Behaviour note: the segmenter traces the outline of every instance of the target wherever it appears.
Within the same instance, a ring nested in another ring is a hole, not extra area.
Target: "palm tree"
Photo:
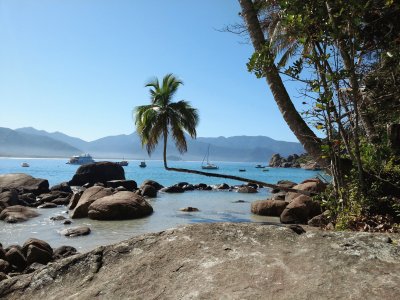
[[[274,98],[283,117],[289,127],[309,154],[322,165],[326,165],[326,161],[322,159],[321,141],[308,126],[296,109],[284,85],[281,77],[280,77],[278,69],[275,64],[272,62],[264,66],[263,72]],[[253,46],[256,51],[264,51],[270,57],[274,57],[272,51],[264,47],[267,43],[252,0],[239,0],[242,11],[242,16],[246,24]]]
[[[163,78],[161,86],[158,79],[156,78],[145,85],[146,87],[150,87],[151,104],[147,105],[137,106],[134,111],[135,115],[135,123],[137,132],[141,139],[142,146],[146,146],[147,151],[149,155],[154,151],[162,136],[163,139],[163,156],[164,166],[166,170],[196,174],[206,176],[223,178],[252,183],[267,187],[296,192],[309,195],[309,192],[288,188],[280,187],[276,185],[241,177],[222,174],[205,172],[194,170],[168,167],[166,154],[168,137],[170,132],[177,148],[181,154],[187,152],[187,145],[185,135],[186,131],[192,138],[196,138],[196,127],[199,121],[197,109],[193,108],[187,101],[183,100],[176,102],[171,102],[178,88],[178,87],[184,83],[172,74],[168,74]]]

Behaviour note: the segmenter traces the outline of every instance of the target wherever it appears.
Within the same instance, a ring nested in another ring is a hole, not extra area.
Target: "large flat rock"
[[[35,178],[27,174],[21,173],[13,173],[9,174],[0,175],[0,188],[12,188],[17,189],[22,192],[29,193],[34,193],[38,195],[49,191],[49,184],[48,180],[39,178]]]
[[[114,245],[98,248],[90,252],[74,256],[55,262],[36,272],[0,282],[0,297],[8,299],[192,299],[398,299],[400,292],[400,249],[396,243],[390,243],[386,235],[363,233],[310,231],[300,235],[285,227],[250,223],[216,223],[191,225],[158,233],[142,235]],[[392,236],[396,241],[400,236]]]

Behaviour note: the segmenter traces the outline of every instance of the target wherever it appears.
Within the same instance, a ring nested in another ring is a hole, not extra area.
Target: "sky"
[[[253,51],[253,47],[246,38],[219,30],[229,25],[240,22],[238,1],[226,0],[151,0],[0,0],[0,127],[13,128],[30,127],[51,132],[58,131],[90,141],[109,135],[130,134],[135,130],[132,112],[135,106],[148,104],[150,100],[148,89],[143,86],[155,76],[160,78],[169,73],[177,75],[184,83],[176,94],[175,100],[186,100],[199,110],[200,122],[197,131],[197,136],[208,137],[246,135],[264,135],[278,140],[297,141],[283,119],[265,81],[248,72],[246,64]],[[301,99],[292,98],[296,106],[300,107]],[[291,87],[289,93],[295,93],[295,89]]]

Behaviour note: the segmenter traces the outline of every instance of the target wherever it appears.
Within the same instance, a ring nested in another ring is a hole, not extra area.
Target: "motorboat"
[[[207,170],[214,169],[218,169],[220,168],[216,165],[209,162],[209,152],[210,146],[209,144],[207,152],[204,158],[203,159],[201,167],[203,169],[209,169]],[[203,162],[207,161],[206,162],[206,163]]]
[[[90,154],[80,154],[82,155],[78,155],[71,157],[67,163],[68,164],[77,165],[81,165],[85,164],[94,163],[95,162],[91,156]]]
[[[245,172],[247,170],[245,169],[239,169],[239,172]]]
[[[27,162],[23,162],[22,164],[21,162],[21,167],[30,167],[30,166]]]
[[[266,166],[263,166],[259,164],[254,167],[256,168],[266,168]]]
[[[118,165],[123,166],[128,166],[129,164],[129,162],[125,160],[124,160],[117,162]]]
[[[140,162],[139,167],[144,168],[147,166],[145,161],[141,161],[141,164]]]

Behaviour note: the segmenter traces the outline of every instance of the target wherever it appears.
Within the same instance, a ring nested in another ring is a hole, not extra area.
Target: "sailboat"
[[[211,164],[209,161],[209,152],[210,146],[209,144],[207,151],[207,152],[204,158],[203,159],[201,167],[203,169],[218,169],[220,168],[216,165],[215,164]],[[204,161],[206,161],[206,164],[204,164]]]

